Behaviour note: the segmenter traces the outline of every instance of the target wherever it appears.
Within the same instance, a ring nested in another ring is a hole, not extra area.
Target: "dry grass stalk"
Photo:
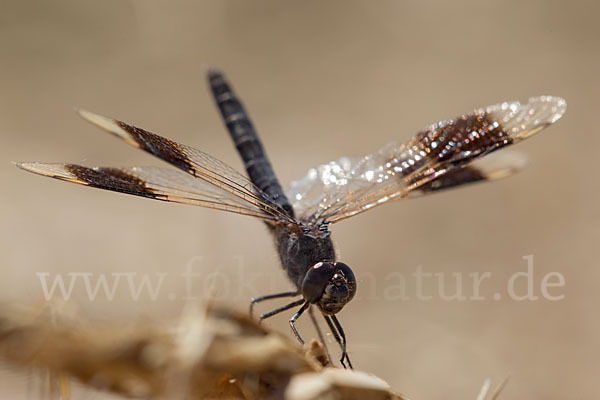
[[[404,399],[391,391],[385,382],[368,374],[326,367],[328,361],[326,353],[321,344],[314,341],[305,352],[291,339],[266,329],[244,315],[222,308],[188,309],[180,319],[169,324],[145,322],[107,326],[92,325],[81,320],[62,316],[52,320],[47,313],[21,306],[5,305],[0,308],[0,360],[19,366],[48,369],[54,377],[69,376],[88,386],[135,398],[238,399],[261,399],[265,398],[298,400],[321,399]],[[68,396],[68,388],[63,379],[62,394]]]

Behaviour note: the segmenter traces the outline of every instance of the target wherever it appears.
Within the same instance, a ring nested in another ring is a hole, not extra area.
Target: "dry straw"
[[[188,399],[283,399],[298,400],[321,399],[405,399],[393,393],[385,382],[369,374],[329,367],[326,352],[320,343],[313,341],[305,351],[289,338],[269,330],[243,315],[224,308],[210,307],[201,309],[190,306],[178,320],[170,322],[139,322],[109,326],[38,309],[4,304],[0,309],[0,358],[5,362],[22,367],[48,370],[53,378],[50,387],[56,387],[63,399],[69,398],[69,380],[74,379],[87,386],[133,398]]]

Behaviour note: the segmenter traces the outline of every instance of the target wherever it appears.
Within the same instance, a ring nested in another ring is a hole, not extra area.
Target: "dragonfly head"
[[[354,296],[356,292],[356,280],[352,271],[348,265],[340,262],[319,262],[309,269],[304,279],[302,287],[302,295],[309,303],[316,304],[326,314],[335,314],[341,310],[345,304],[349,302]]]

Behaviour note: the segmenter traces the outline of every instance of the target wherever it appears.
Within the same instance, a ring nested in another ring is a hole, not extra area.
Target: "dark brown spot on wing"
[[[471,113],[448,122],[441,122],[433,126],[433,129],[426,129],[417,136],[419,147],[437,161],[448,161],[468,158],[510,143],[512,140],[507,132],[501,127],[499,123],[488,119],[486,113]]]
[[[116,121],[119,126],[131,135],[131,138],[137,142],[142,149],[154,155],[187,172],[189,172],[195,175],[195,169],[187,156],[178,146],[178,144],[168,139],[136,127],[132,126],[120,121]]]
[[[416,188],[416,193],[425,194],[487,179],[481,171],[468,165],[472,160],[481,157],[510,144],[514,141],[498,122],[490,120],[485,112],[474,112],[450,121],[442,121],[422,131],[416,138],[416,146],[422,155],[423,151],[430,163],[432,160],[438,171],[446,170],[440,176],[424,183]],[[422,171],[410,179],[410,184],[419,182],[428,171]]]
[[[411,175],[410,180],[404,184],[410,185],[421,180],[424,174],[429,174],[428,168],[433,167],[441,169],[453,168],[457,166],[465,165],[472,160],[512,143],[512,139],[499,123],[488,118],[487,114],[483,112],[474,112],[449,121],[441,121],[421,131],[409,145],[407,151],[403,152],[401,156],[390,161],[401,180]],[[453,178],[453,182],[468,173],[463,171],[461,176],[459,172]]]
[[[476,168],[467,166],[459,169],[452,170],[442,175],[438,178],[426,183],[418,188],[418,191],[424,193],[428,193],[451,188],[461,185],[486,180],[486,176]]]
[[[146,186],[144,181],[117,168],[90,168],[72,164],[67,164],[64,169],[89,186],[129,194],[161,200],[166,200],[167,196],[155,192]]]

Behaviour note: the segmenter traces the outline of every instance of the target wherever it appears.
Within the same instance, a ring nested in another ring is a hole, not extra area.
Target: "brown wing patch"
[[[120,169],[116,168],[90,168],[73,164],[67,164],[63,168],[84,184],[93,187],[145,197],[161,200],[167,200],[167,196],[156,192],[145,185],[144,181],[135,176],[131,175]]]
[[[130,137],[138,144],[140,148],[156,156],[189,173],[195,175],[194,168],[190,160],[179,147],[177,143],[163,137],[120,121],[115,121],[120,127],[132,136]]]
[[[453,164],[464,163],[476,157],[512,143],[512,139],[498,122],[488,120],[486,113],[471,113],[451,121],[442,121],[427,128],[417,135],[412,146],[412,152],[407,152],[403,165],[408,167],[403,170],[399,177],[403,178],[429,165],[440,163],[449,163]],[[425,157],[420,162],[410,157],[417,153],[421,154],[425,153]],[[419,180],[421,175],[417,174],[414,181]]]
[[[234,196],[247,203],[251,209],[257,207],[264,213],[269,215],[268,219],[277,218],[293,222],[289,215],[282,209],[265,193],[258,188],[244,176],[234,169],[221,161],[201,151],[165,138],[145,130],[117,120],[82,110],[78,110],[79,115],[90,122],[122,139],[127,143],[156,156],[183,171],[210,184],[217,188]]]
[[[259,208],[227,192],[223,191],[204,181],[195,178],[179,170],[150,167],[126,167],[122,168],[100,167],[88,167],[72,164],[23,163],[17,163],[18,168],[40,175],[82,185],[163,201],[191,205],[256,217],[269,222],[275,220],[273,216],[264,212]]]
[[[444,135],[450,139],[442,146],[442,150],[437,154],[439,161],[447,161],[452,159],[460,153],[464,153],[469,159],[472,153],[479,154],[496,148],[499,146],[510,144],[512,140],[509,135],[497,121],[490,121],[487,114],[472,113],[461,117],[445,127],[440,127]]]
[[[432,181],[425,183],[416,190],[424,194],[451,188],[465,184],[473,183],[487,179],[484,174],[476,168],[467,166],[449,172]]]

